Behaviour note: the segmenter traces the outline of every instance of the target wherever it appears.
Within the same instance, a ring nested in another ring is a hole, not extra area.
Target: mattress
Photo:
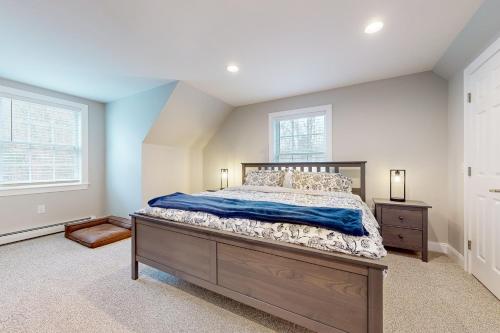
[[[363,225],[370,235],[364,236],[353,236],[344,234],[340,232],[324,228],[298,224],[274,222],[275,223],[239,218],[221,218],[208,213],[149,207],[137,211],[138,214],[220,230],[227,231],[248,236],[274,240],[308,247],[331,252],[338,252],[375,259],[382,258],[387,253],[383,246],[378,224],[369,208],[358,195],[344,192],[331,192],[309,191],[279,187],[253,186],[238,186],[215,192],[203,192],[195,195],[200,195],[249,200],[266,201],[315,207],[331,207],[361,209]]]

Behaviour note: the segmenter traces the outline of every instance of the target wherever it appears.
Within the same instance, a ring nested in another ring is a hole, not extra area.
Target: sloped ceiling
[[[195,148],[203,148],[218,128],[225,118],[231,111],[233,107],[193,87],[189,84],[185,82],[178,82],[176,87],[165,106],[145,138],[144,143],[151,144],[162,145],[172,147]]]
[[[467,24],[465,28],[460,32],[443,55],[434,68],[433,71],[444,78],[448,79],[458,71],[462,70],[487,47],[498,38],[500,38],[500,0],[485,0],[481,7],[477,11]]]
[[[107,102],[158,86],[171,79],[185,81],[229,104],[237,106],[397,76],[431,70],[453,40],[481,4],[481,0],[249,0],[182,0],[148,0],[134,1],[112,0],[46,0],[2,0],[0,8],[0,76],[10,79],[100,101]],[[363,32],[365,25],[376,18],[385,21],[384,30],[374,35],[368,35]],[[237,75],[226,72],[225,66],[234,61],[241,67]]]

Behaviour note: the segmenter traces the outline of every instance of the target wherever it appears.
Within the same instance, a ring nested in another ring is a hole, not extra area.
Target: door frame
[[[469,192],[471,178],[468,175],[468,168],[472,163],[473,146],[471,139],[471,124],[470,120],[472,115],[471,110],[472,105],[468,101],[467,93],[471,92],[471,85],[470,78],[479,68],[482,65],[495,55],[500,52],[500,38],[498,38],[477,57],[464,71],[464,89],[463,93],[464,109],[464,270],[471,274],[471,251],[468,250],[468,242],[469,238],[472,233],[471,229],[473,224],[471,223],[470,208],[471,202]]]

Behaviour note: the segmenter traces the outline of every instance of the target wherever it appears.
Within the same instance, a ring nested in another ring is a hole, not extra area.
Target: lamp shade
[[[397,201],[402,202],[406,201],[406,170],[398,169],[390,169],[390,201]]]
[[[228,187],[228,169],[226,168],[222,168],[224,169],[220,169],[220,178],[221,176],[220,184],[220,188],[221,190]]]

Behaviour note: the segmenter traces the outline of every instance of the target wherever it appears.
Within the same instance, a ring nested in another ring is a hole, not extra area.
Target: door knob
[[[490,189],[489,192],[494,193],[500,193],[500,189]]]

